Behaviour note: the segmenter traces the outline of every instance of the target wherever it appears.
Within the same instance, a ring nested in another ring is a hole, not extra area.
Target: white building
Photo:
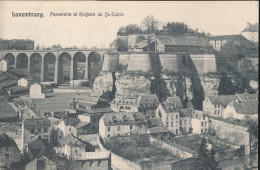
[[[230,102],[225,109],[223,113],[223,117],[224,119],[229,118],[242,120],[247,118],[246,117],[253,119],[258,119],[258,100],[246,100],[242,101],[237,100]]]
[[[101,117],[100,121],[99,122],[99,133],[100,135],[104,140],[110,137],[115,136],[125,135],[138,134],[142,134],[146,133],[146,126],[145,128],[146,123],[145,118],[143,114],[139,112],[117,112],[113,113],[107,113]]]
[[[138,112],[138,110],[137,99],[114,99],[114,100],[110,102],[110,108],[115,112]]]
[[[34,84],[30,86],[30,98],[45,98],[46,96],[46,95],[42,86],[40,83],[34,83]]]
[[[71,134],[76,137],[77,137],[77,130],[73,125],[66,122],[66,120],[62,120],[58,125],[57,127],[58,133],[58,138],[61,139],[70,134]]]
[[[256,22],[256,24],[253,24],[247,23],[247,26],[241,33],[244,37],[250,41],[254,42],[258,42],[259,34],[259,26]]]
[[[192,127],[192,133],[198,134],[207,133],[208,131],[209,125],[209,121],[208,117],[204,115],[202,111],[194,110],[193,114],[192,115],[191,123]]]
[[[4,59],[0,61],[0,71],[7,72],[9,68],[9,65],[7,60]]]
[[[28,87],[34,83],[33,79],[31,78],[22,78],[18,80],[18,86],[27,87]]]

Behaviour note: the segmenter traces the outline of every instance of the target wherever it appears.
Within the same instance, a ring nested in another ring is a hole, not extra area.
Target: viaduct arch
[[[53,80],[56,84],[60,84],[64,82],[64,60],[63,62],[64,57],[70,58],[69,59],[70,64],[69,69],[69,79],[74,80],[80,78],[85,80],[89,80],[89,75],[91,67],[90,63],[93,61],[102,61],[104,54],[110,51],[109,49],[88,49],[84,50],[78,49],[74,50],[70,50],[64,49],[66,50],[10,50],[2,51],[1,59],[7,59],[14,68],[21,69],[27,69],[29,73],[33,72],[32,68],[37,67],[33,64],[35,60],[40,64],[40,74],[41,72],[40,81],[47,81],[51,80],[49,75],[51,74],[50,72],[54,70],[54,80]],[[77,62],[85,63],[84,64],[83,76],[79,77],[76,76],[78,71],[77,68]],[[51,64],[55,67],[50,69],[49,64]],[[96,57],[93,57],[93,54],[96,54]]]

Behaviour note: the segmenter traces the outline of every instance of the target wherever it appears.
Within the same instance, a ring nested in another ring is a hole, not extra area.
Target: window
[[[47,133],[48,131],[48,129],[46,128],[44,128],[44,133]]]
[[[205,122],[205,128],[207,126],[207,122]]]
[[[90,161],[89,167],[90,166],[92,166],[93,162],[94,161]]]
[[[100,166],[102,162],[102,161],[99,160],[98,162],[98,166]]]
[[[106,137],[109,138],[111,136],[109,135]]]
[[[31,129],[31,134],[34,134],[35,133],[35,129]]]
[[[218,110],[218,115],[220,115],[220,110]]]
[[[176,115],[176,119],[178,119],[178,115]]]
[[[217,114],[217,110],[216,111],[215,109],[214,114]]]
[[[171,115],[171,119],[173,119],[173,115]]]
[[[9,150],[8,146],[7,148],[6,146],[6,152],[10,151]]]
[[[108,127],[108,132],[110,132],[110,127]]]
[[[173,122],[171,122],[171,127],[173,127]]]
[[[5,159],[9,159],[9,153],[5,153]]]
[[[37,131],[39,133],[41,133],[41,128],[38,128]]]
[[[202,128],[204,123],[202,122],[201,122],[201,126]]]
[[[178,135],[178,129],[176,129],[176,135]]]
[[[130,125],[130,130],[132,130],[132,125]]]
[[[180,120],[180,126],[182,126],[182,120]]]
[[[120,131],[120,126],[117,126],[117,131]]]
[[[201,133],[203,133],[203,129],[201,129]]]
[[[69,131],[71,131],[71,128],[69,128]]]
[[[77,150],[75,150],[75,153],[77,153]]]

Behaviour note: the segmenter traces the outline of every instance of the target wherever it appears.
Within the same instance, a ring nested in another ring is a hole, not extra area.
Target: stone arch
[[[15,55],[11,53],[6,53],[3,58],[7,60],[10,65],[15,65]]]
[[[54,54],[50,52],[49,52],[44,55],[43,56],[41,66],[41,81],[54,81],[55,68],[56,58],[55,54]]]
[[[72,75],[70,76],[74,76],[70,78],[74,80],[80,79],[84,79],[85,77],[85,71],[87,67],[86,64],[86,55],[82,52],[78,52],[74,54],[73,59],[73,64],[71,70],[74,72],[70,74]]]
[[[38,53],[35,53],[31,54],[31,55],[29,59],[30,60],[29,63],[28,67],[29,72],[37,75],[38,78],[40,73],[41,75],[41,70],[42,56]]]
[[[63,52],[58,56],[59,60],[58,68],[59,72],[58,77],[58,82],[61,83],[69,84],[70,78],[72,57],[68,52]]]
[[[85,77],[87,77],[86,79],[90,80],[92,82],[93,80],[94,82],[95,76],[96,78],[99,73],[102,67],[102,59],[104,55],[105,54],[98,53],[100,52],[93,51],[92,52],[91,51],[87,57],[86,67],[88,67],[88,69],[86,69]]]
[[[27,69],[28,67],[28,63],[29,57],[24,53],[20,53],[17,55],[16,64],[16,68],[19,69]]]

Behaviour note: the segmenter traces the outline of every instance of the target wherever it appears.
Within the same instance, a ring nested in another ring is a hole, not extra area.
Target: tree
[[[203,136],[201,143],[198,148],[195,156],[194,163],[194,168],[197,170],[218,170],[220,169],[217,162],[214,157],[215,153],[214,149],[209,150],[208,147],[208,145],[206,140]]]
[[[147,16],[147,17],[143,19],[142,24],[148,29],[146,29],[148,33],[153,33],[157,31],[158,31],[158,27],[159,21],[156,19],[155,18],[152,14],[151,16]]]
[[[235,93],[235,88],[231,81],[231,80],[227,75],[226,73],[223,73],[220,79],[220,81],[218,89],[218,95],[234,95]]]

